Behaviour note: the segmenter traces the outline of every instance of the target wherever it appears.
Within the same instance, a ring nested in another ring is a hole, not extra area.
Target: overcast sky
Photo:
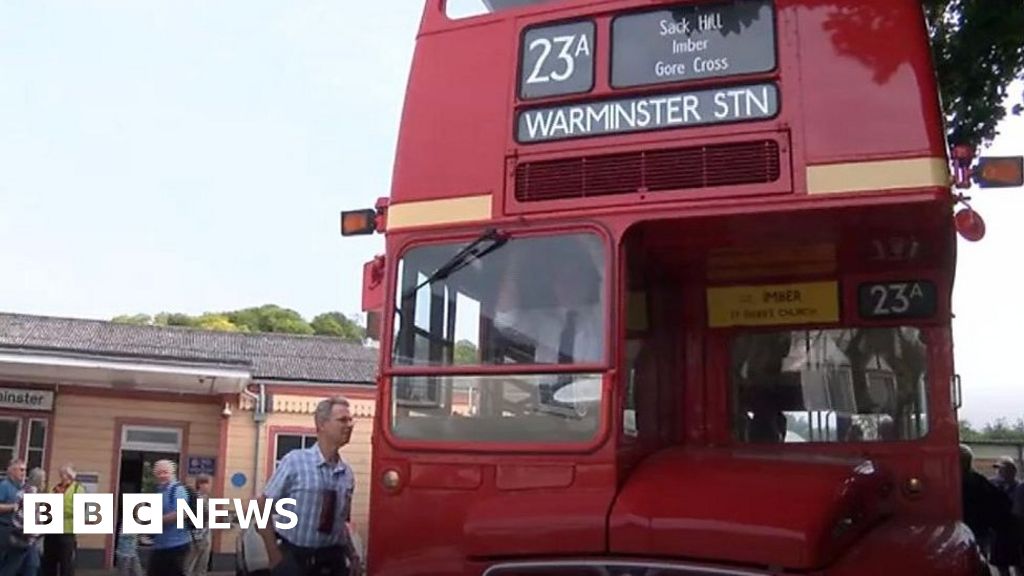
[[[328,310],[359,312],[361,265],[383,247],[380,238],[342,239],[337,230],[340,209],[366,207],[389,192],[395,140],[421,2],[125,0],[88,1],[0,0],[0,311],[106,319],[124,313],[175,311],[193,314],[273,303],[296,309],[308,318]],[[962,242],[954,303],[957,368],[964,378],[965,417],[978,423],[1003,415],[1013,420],[1024,413],[1024,382],[1018,375],[1021,270],[1019,253],[1024,247],[1024,190],[974,191],[974,203],[988,222],[988,237],[978,244]],[[1008,121],[992,152],[1010,154],[1024,153],[1024,119]]]

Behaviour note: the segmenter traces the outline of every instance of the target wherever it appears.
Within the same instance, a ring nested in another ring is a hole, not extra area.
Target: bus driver
[[[513,273],[508,276],[515,280],[503,286],[497,303],[494,325],[506,343],[525,351],[527,357],[515,360],[521,363],[554,364],[598,364],[604,360],[603,262],[594,242],[579,241],[565,237],[537,246],[536,254],[520,253],[521,257],[510,263]]]

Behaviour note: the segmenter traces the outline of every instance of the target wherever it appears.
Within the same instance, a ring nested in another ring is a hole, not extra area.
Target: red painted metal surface
[[[792,140],[794,193],[806,191],[802,165],[928,156],[946,157],[939,106],[920,3],[906,0],[839,0],[807,2],[779,0],[775,3],[778,64],[776,71],[744,76],[742,81],[773,80],[780,86],[782,106],[778,116],[770,120],[526,145],[516,143],[513,132],[513,112],[527,106],[515,100],[519,32],[531,25],[588,16],[599,24],[595,90],[583,96],[542,99],[529,105],[547,102],[586,101],[612,95],[625,96],[664,91],[664,87],[613,90],[608,83],[609,55],[600,33],[617,13],[653,6],[647,1],[566,1],[551,3],[542,11],[514,11],[458,21],[446,20],[440,0],[428,0],[411,72],[395,163],[391,203],[491,193],[511,196],[515,190],[506,185],[508,162],[578,156],[639,145],[645,148],[698,144],[727,135],[743,135],[750,140],[785,134]],[[736,83],[732,78],[683,82],[686,89]],[[685,197],[702,198],[699,192]]]
[[[390,311],[396,306],[397,267],[410,246],[472,240],[488,225],[515,236],[591,228],[607,238],[609,362],[583,367],[604,377],[600,432],[588,445],[566,446],[409,442],[392,435],[392,376],[514,374],[514,365],[421,367],[391,364],[395,320],[385,313],[371,482],[369,565],[371,575],[480,575],[495,566],[519,562],[563,562],[545,574],[590,574],[564,563],[643,562],[748,574],[975,574],[977,550],[960,518],[957,424],[949,383],[953,373],[950,327],[955,245],[950,188],[944,184],[878,186],[849,193],[810,194],[809,167],[874,161],[866,170],[885,172],[879,182],[899,182],[905,162],[945,158],[942,126],[920,5],[916,0],[775,0],[776,69],[735,78],[704,79],[661,86],[612,89],[608,48],[613,17],[625,12],[693,4],[639,0],[565,0],[461,20],[447,20],[441,0],[427,0],[410,76],[388,210],[412,202],[490,195],[491,220],[392,228],[387,233],[385,275],[372,303]],[[912,322],[927,343],[927,435],[907,442],[743,445],[732,437],[729,342],[734,334],[759,328],[709,329],[704,298],[707,287],[830,280],[838,282],[842,327],[897,326],[907,323],[858,317],[857,284],[910,278],[935,283],[936,313]],[[779,114],[763,120],[530,144],[515,141],[515,115],[529,107],[638,96],[740,83],[777,83]],[[519,42],[528,26],[581,19],[595,22],[594,81],[590,93],[522,101],[517,96]],[[651,323],[643,334],[648,355],[627,366],[629,297],[643,291]],[[637,404],[640,433],[624,434],[625,383],[632,367],[647,371],[655,375]],[[531,371],[555,373],[569,369],[533,367]]]
[[[691,558],[709,562],[727,558],[739,563],[805,570],[824,567],[843,553],[867,528],[890,515],[896,498],[894,483],[890,475],[871,460],[830,458],[804,454],[782,457],[768,453],[711,452],[680,448],[662,451],[643,462],[622,488],[610,515],[609,546],[611,554]]]

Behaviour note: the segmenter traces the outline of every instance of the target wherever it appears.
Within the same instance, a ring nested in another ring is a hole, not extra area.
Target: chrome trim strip
[[[488,567],[484,572],[482,576],[500,576],[498,570],[546,568],[556,569],[561,568],[595,568],[595,576],[619,576],[612,570],[619,569],[641,569],[691,571],[692,575],[680,574],[680,576],[766,576],[769,572],[719,567],[684,562],[646,561],[630,560],[610,558],[606,559],[592,559],[507,562]]]

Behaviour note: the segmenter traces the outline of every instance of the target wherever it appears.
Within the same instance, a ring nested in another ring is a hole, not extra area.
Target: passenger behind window
[[[601,363],[604,353],[604,331],[602,297],[603,276],[587,243],[565,239],[562,246],[548,243],[548,253],[520,253],[510,264],[510,276],[519,279],[503,286],[496,305],[494,324],[501,340],[498,348],[518,350],[519,354],[508,353],[511,360],[521,363],[558,364]],[[537,278],[527,283],[524,278]]]
[[[900,440],[899,431],[894,420],[893,420],[891,416],[883,415],[878,424],[878,437],[880,441],[890,442]]]
[[[787,420],[783,412],[775,406],[775,399],[770,389],[760,394],[752,407],[752,415],[749,420],[747,434],[748,442],[755,443],[784,443],[787,431]]]
[[[781,396],[782,360],[789,348],[789,339],[781,337],[760,337],[752,340],[752,346],[746,350],[746,359],[738,368],[737,376],[743,382],[739,414],[746,416],[746,438],[749,443],[781,443],[785,441],[787,426],[787,421],[783,411],[783,400]]]

